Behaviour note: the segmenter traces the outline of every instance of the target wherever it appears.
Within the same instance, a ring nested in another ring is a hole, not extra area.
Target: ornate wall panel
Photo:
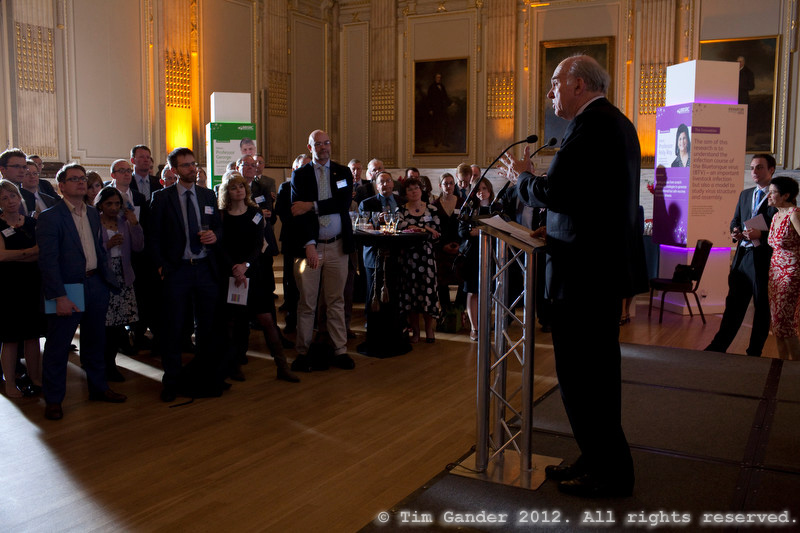
[[[14,66],[13,80],[11,90],[14,95],[15,115],[14,130],[15,144],[26,153],[39,155],[44,158],[58,159],[58,144],[55,43],[55,29],[53,7],[51,3],[40,0],[32,0],[28,2],[15,2],[13,6],[13,44],[14,56],[11,61]]]
[[[369,143],[370,101],[374,107],[375,100],[370,98],[369,67],[369,27],[367,22],[344,24],[342,29],[341,64],[341,111],[341,145],[338,152],[343,163],[354,158],[366,161],[369,156]],[[391,102],[392,110],[394,105],[394,95],[392,90]]]
[[[266,151],[265,156],[268,166],[288,166],[298,152],[296,148],[290,148],[290,132],[289,108],[291,101],[291,77],[288,70],[289,55],[288,38],[289,29],[288,18],[288,3],[280,0],[267,0],[265,7],[266,12],[260,33],[265,44],[262,53],[264,60],[263,68],[268,72],[264,99],[267,103],[266,119],[262,129],[266,135]]]
[[[330,52],[327,36],[327,25],[322,21],[292,12],[290,16],[290,61],[291,83],[290,98],[291,130],[289,147],[290,153],[299,153],[307,151],[308,137],[311,132],[317,129],[325,130],[330,126],[327,120],[329,105],[330,81],[328,71]],[[334,157],[338,158],[338,146],[333,146]]]
[[[68,84],[66,88],[66,117],[68,128],[67,151],[66,158],[80,160],[83,164],[105,166],[115,159],[128,156],[130,148],[136,144],[149,142],[149,94],[147,89],[149,70],[145,15],[150,7],[142,0],[84,0],[65,3],[65,67]]]
[[[398,20],[395,8],[396,4],[395,0],[376,0],[371,3],[369,46],[371,52],[369,58],[370,99],[369,144],[370,158],[376,157],[382,159],[387,167],[399,165],[398,140],[398,126],[395,111],[398,105],[398,96],[396,90],[398,75],[397,48]]]

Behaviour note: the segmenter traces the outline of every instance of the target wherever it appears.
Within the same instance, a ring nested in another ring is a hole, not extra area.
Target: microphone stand
[[[538,139],[538,135],[532,134],[525,139],[513,143],[501,152],[497,157],[484,171],[480,179],[473,183],[471,188],[463,204],[461,213],[459,217],[462,221],[473,217],[473,213],[476,209],[474,203],[478,186],[480,182],[486,175],[489,169],[493,167],[508,150],[519,144],[526,143],[530,144],[535,143]],[[465,214],[464,209],[465,205],[469,211],[469,213]]]

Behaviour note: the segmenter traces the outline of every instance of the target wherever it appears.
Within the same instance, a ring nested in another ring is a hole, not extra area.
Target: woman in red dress
[[[800,210],[795,206],[799,188],[794,179],[786,176],[779,176],[772,179],[769,186],[768,203],[778,209],[772,220],[768,241],[773,250],[769,273],[768,291],[773,333],[776,337],[779,357],[783,359],[800,360],[800,338],[798,338],[798,324],[800,320]]]

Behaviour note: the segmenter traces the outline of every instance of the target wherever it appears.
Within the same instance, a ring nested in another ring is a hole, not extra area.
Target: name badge
[[[255,203],[260,204],[265,202],[265,198],[262,194],[254,199]]]
[[[347,180],[345,179],[343,179],[336,182],[337,188],[342,189],[340,188],[345,188],[347,185]]]
[[[460,208],[455,208],[453,212],[455,213],[453,214],[459,215],[461,211]]]
[[[432,218],[431,215],[425,215],[422,219],[423,222],[432,222]]]
[[[204,213],[207,215],[213,215],[214,211],[214,210],[213,206],[205,206],[204,209]]]
[[[257,213],[253,218],[253,223],[257,225],[259,224],[263,217],[261,213]]]
[[[2,233],[5,237],[9,237],[15,234],[15,232],[14,228],[10,227],[8,227],[2,231]]]

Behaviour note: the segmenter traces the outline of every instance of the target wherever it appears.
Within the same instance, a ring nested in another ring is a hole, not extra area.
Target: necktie
[[[148,181],[143,178],[139,178],[139,192],[141,192],[147,198],[149,198],[149,185]]]
[[[191,199],[192,197],[192,191],[187,191],[184,196],[186,204],[187,222],[190,244],[190,250],[195,254],[199,254],[202,249],[202,245],[200,241],[199,234],[200,230],[195,209]]]
[[[317,167],[319,172],[318,187],[318,200],[325,200],[331,198],[330,182],[326,175],[325,168],[322,164]],[[321,226],[328,226],[331,222],[331,215],[323,215],[319,217],[319,222]]]
[[[761,202],[764,196],[764,192],[762,190],[758,189],[756,192],[755,196],[755,200],[753,210],[753,215],[757,214],[758,209]]]

